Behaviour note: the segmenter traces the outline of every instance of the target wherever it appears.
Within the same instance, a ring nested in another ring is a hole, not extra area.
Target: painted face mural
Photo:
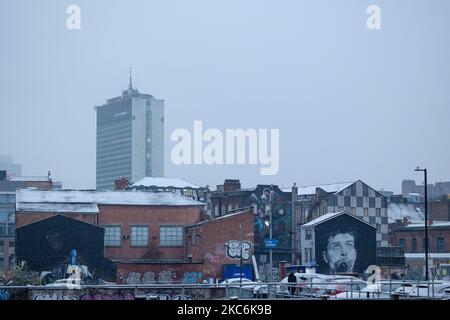
[[[352,232],[343,233],[331,234],[328,240],[326,250],[322,252],[324,261],[328,264],[329,268],[330,274],[341,273],[353,272],[354,267],[357,254],[355,244],[355,234]]]

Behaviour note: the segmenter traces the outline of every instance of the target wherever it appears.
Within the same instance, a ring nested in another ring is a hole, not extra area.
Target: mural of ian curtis
[[[355,244],[356,242],[356,233],[348,231],[337,231],[330,233],[328,239],[325,250],[322,253],[323,258],[324,262],[328,265],[329,269],[329,274],[344,273],[349,273],[353,272],[353,270],[357,256],[357,252]]]

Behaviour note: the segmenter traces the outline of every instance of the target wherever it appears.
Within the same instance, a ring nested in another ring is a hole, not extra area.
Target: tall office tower
[[[95,107],[97,115],[96,172],[96,189],[107,190],[114,190],[114,181],[123,176],[134,182],[144,177],[164,177],[164,100],[156,99],[151,95],[139,93],[137,89],[133,89],[130,69],[129,89],[123,91],[122,95],[108,100],[104,105]]]

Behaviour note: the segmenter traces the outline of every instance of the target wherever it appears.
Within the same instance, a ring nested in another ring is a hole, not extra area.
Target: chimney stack
[[[126,189],[129,185],[129,180],[127,178],[123,177],[119,179],[116,179],[115,182],[115,190],[118,191],[122,191]]]

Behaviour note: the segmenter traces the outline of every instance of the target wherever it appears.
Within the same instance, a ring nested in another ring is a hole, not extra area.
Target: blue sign
[[[222,278],[223,280],[233,278],[240,278],[241,274],[240,269],[240,265],[232,265],[226,264],[222,266]],[[242,277],[251,280],[253,280],[253,266],[248,264],[244,264],[243,267]]]
[[[274,248],[278,246],[278,240],[276,239],[266,239],[265,242],[265,246],[269,248]]]

